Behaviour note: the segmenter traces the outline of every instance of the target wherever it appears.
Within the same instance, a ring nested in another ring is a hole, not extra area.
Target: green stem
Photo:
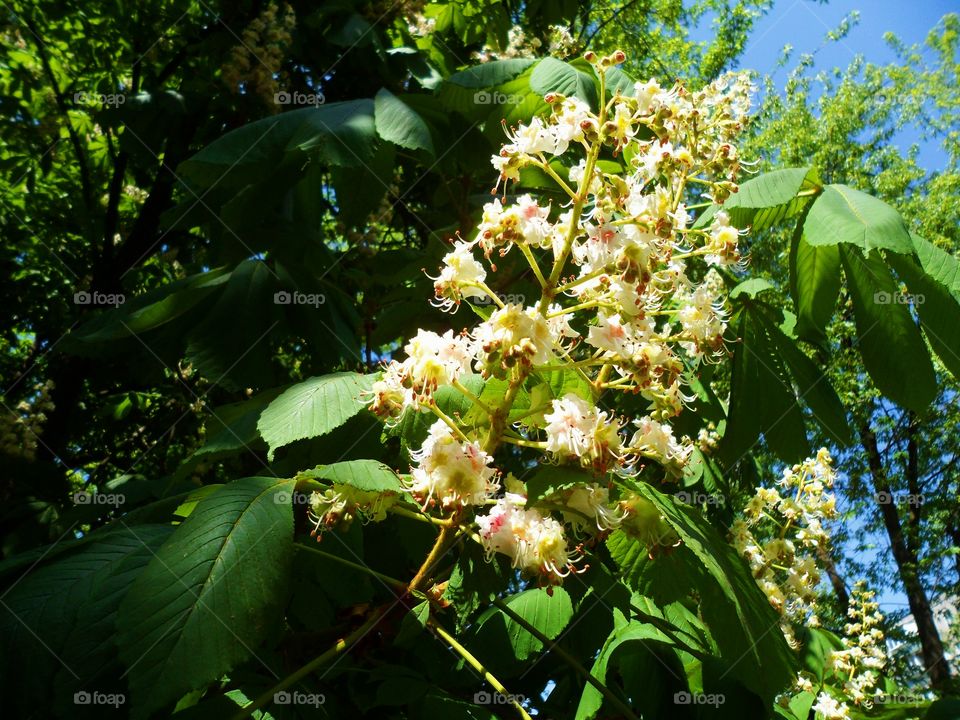
[[[421,522],[441,526],[450,526],[451,522],[447,520],[436,518],[421,512],[415,512],[399,506],[394,505],[388,508],[388,512]]]
[[[468,438],[454,421],[435,405],[437,404],[431,402],[428,406],[431,411],[448,426],[455,435],[463,442],[470,442]]]
[[[546,289],[547,285],[547,282],[543,275],[539,266],[529,247],[524,242],[516,243],[527,260],[527,261],[535,275],[542,289]]]
[[[553,169],[545,159],[541,159],[540,167],[567,193],[569,197],[575,201],[577,199],[577,195],[569,186]]]
[[[420,586],[428,577],[428,575],[445,550],[445,546],[452,530],[452,526],[447,525],[442,528],[430,552],[415,576],[410,582],[408,587],[411,592],[415,592],[420,590]]]
[[[493,415],[493,410],[477,396],[467,389],[458,379],[454,379],[452,383],[453,387],[479,407],[488,415]]]
[[[479,660],[462,645],[437,622],[431,618],[428,621],[428,626],[445,641],[478,672],[483,676],[486,681],[504,697],[510,697],[511,703],[517,710],[523,720],[533,720],[524,708],[507,690],[502,683],[485,668]]]
[[[634,720],[639,720],[638,716],[633,712],[626,703],[622,700],[602,682],[583,667],[577,659],[551,640],[523,617],[512,610],[505,602],[498,598],[493,600],[493,604],[524,629],[539,640],[573,669],[602,694],[614,706],[627,718]]]
[[[275,694],[285,690],[320,667],[344,652],[361,639],[373,628],[392,606],[391,605],[371,615],[362,625],[345,637],[337,641],[331,648],[279,682],[246,706],[234,716],[234,720],[242,720],[249,717],[256,711],[268,705],[273,701]]]

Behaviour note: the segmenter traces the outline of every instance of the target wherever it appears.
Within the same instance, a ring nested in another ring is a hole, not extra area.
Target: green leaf
[[[247,400],[218,407],[213,410],[205,426],[206,442],[185,460],[185,464],[204,459],[209,460],[221,458],[247,450],[252,452],[255,445],[262,446],[257,428],[257,422],[264,409],[279,394],[279,390],[273,389],[261,393]]]
[[[425,629],[430,616],[430,602],[425,600],[412,608],[404,617],[401,623],[400,629],[395,640],[397,644],[402,645],[417,637]]]
[[[879,199],[844,185],[832,184],[827,186],[811,207],[804,223],[804,237],[809,244],[815,246],[843,243],[853,245],[864,250],[882,248],[901,253],[911,253],[914,247],[901,215],[893,208]]]
[[[550,57],[545,57],[534,67],[530,77],[530,86],[532,90],[542,96],[550,92],[558,92],[566,96],[575,96],[593,105],[596,103],[596,87],[594,77],[583,72],[563,61]]]
[[[542,464],[530,478],[525,481],[527,490],[528,504],[533,505],[540,500],[568,487],[597,482],[597,477],[581,468],[573,466]]]
[[[619,609],[613,608],[614,629],[609,635],[591,669],[591,674],[602,683],[607,684],[608,666],[615,651],[626,643],[636,642],[670,644],[670,638],[652,625],[626,619]],[[592,684],[585,684],[575,716],[576,720],[588,720],[596,716],[603,703],[604,696]]]
[[[819,179],[811,168],[787,168],[766,173],[743,183],[737,192],[725,201],[722,206],[712,205],[698,217],[694,227],[700,228],[708,224],[718,210],[724,210],[729,214],[731,224],[739,229],[751,228],[754,232],[758,232],[799,214],[808,206],[811,198],[819,187]]]
[[[799,337],[822,345],[826,340],[825,329],[833,314],[841,287],[841,269],[838,245],[810,245],[803,236],[803,223],[801,219],[792,240],[790,255],[790,285],[797,316],[797,332]]]
[[[679,539],[673,528],[665,523],[659,515],[648,523],[650,532],[618,530],[613,532],[605,542],[611,557],[620,569],[622,578],[629,587],[642,595],[649,596],[662,605],[688,598],[690,589],[706,578],[698,561],[689,550],[681,545],[673,547]],[[661,547],[669,548],[667,552],[660,552]]]
[[[352,167],[360,166],[372,160],[376,143],[373,100],[361,99],[293,110],[259,120],[236,129],[215,140],[179,166],[178,173],[187,180],[201,187],[239,188],[260,181],[277,167],[279,159],[285,156],[315,153],[331,164]]]
[[[822,682],[830,669],[829,660],[830,655],[833,651],[844,649],[844,644],[841,639],[829,631],[820,628],[802,627],[798,639],[800,643],[800,659],[805,669],[814,675],[818,682]]]
[[[805,180],[810,172],[810,168],[786,168],[768,172],[746,181],[739,186],[738,192],[733,195],[723,204],[723,208],[727,210],[733,208],[756,209],[773,207],[787,203],[794,198],[803,186]]]
[[[486,606],[495,595],[506,588],[514,574],[503,555],[496,555],[488,562],[482,549],[475,543],[468,543],[459,557],[452,571],[443,597],[450,602],[457,614],[457,631],[461,632],[468,624],[475,611],[482,606]]]
[[[360,413],[364,407],[361,397],[363,393],[370,390],[376,376],[345,372],[340,372],[311,379],[293,386],[285,391],[268,406],[261,415],[257,425],[259,432],[269,447],[268,459],[272,460],[276,449],[296,441],[323,435],[342,425],[352,417]]]
[[[364,492],[402,492],[399,479],[395,471],[378,461],[367,459],[361,459],[320,466],[300,474],[301,477],[307,477],[319,479],[326,479],[338,484],[348,485]]]
[[[433,158],[435,154],[433,142],[429,128],[421,115],[384,87],[375,96],[375,119],[376,129],[380,137],[401,147],[413,150],[425,150]]]
[[[846,416],[846,412],[830,381],[821,368],[805,355],[792,339],[784,334],[771,322],[767,328],[774,342],[778,344],[784,361],[790,372],[797,397],[810,407],[813,416],[826,434],[838,445],[844,446],[852,442],[852,434]]]
[[[667,523],[673,527],[715,581],[701,588],[701,612],[721,652],[721,658],[729,664],[729,672],[768,702],[793,679],[795,658],[783,635],[778,629],[779,618],[758,586],[746,564],[706,518],[695,510],[645,484],[639,484],[638,491],[659,509]]]
[[[750,278],[740,283],[731,290],[729,297],[734,300],[739,298],[740,296],[745,295],[750,298],[756,298],[759,293],[776,288],[769,280],[762,278]]]
[[[960,261],[954,256],[915,234],[911,234],[911,240],[918,260],[927,276],[944,286],[960,302]]]
[[[285,602],[288,577],[293,551],[293,516],[291,503],[281,501],[291,493],[294,481],[255,477],[234,481],[202,500],[192,514],[161,547],[151,562],[133,583],[120,606],[117,623],[120,655],[128,669],[131,693],[138,713],[145,717],[187,692],[213,682],[245,660],[267,636]]]
[[[803,416],[795,394],[791,379],[778,345],[780,333],[776,339],[769,326],[762,321],[758,309],[748,304],[741,311],[736,333],[741,340],[735,347],[732,368],[730,402],[727,429],[723,436],[722,451],[728,461],[735,462],[754,447],[762,434],[773,451],[784,460],[791,462],[800,461],[808,452]]]
[[[78,342],[94,344],[109,340],[128,338],[131,333],[140,333],[155,329],[181,316],[210,295],[215,289],[228,281],[231,275],[226,268],[219,268],[178,280],[135,297],[130,298],[117,308],[98,315],[69,334],[66,339],[67,343]]]
[[[887,266],[877,254],[867,258],[857,247],[843,247],[840,252],[854,309],[857,333],[856,342],[866,368],[880,392],[903,407],[918,412],[923,411],[936,395],[936,377],[922,336],[907,306],[894,301],[899,295],[899,288]]]
[[[466,88],[475,89],[490,88],[502,84],[515,78],[537,61],[527,58],[510,58],[483,63],[463,70],[448,77],[447,82]]]
[[[406,448],[419,448],[428,435],[430,426],[437,421],[437,416],[425,409],[418,411],[408,408],[394,426],[385,429],[385,435],[400,437]],[[439,387],[434,394],[434,400],[439,408],[450,417],[459,417],[469,421],[480,416],[471,400],[451,386],[445,385]],[[484,397],[485,383],[480,374],[469,374],[460,378],[460,382],[474,395]]]
[[[906,284],[912,298],[912,302],[920,321],[920,325],[930,345],[946,367],[954,377],[960,379],[960,333],[956,332],[960,324],[960,304],[944,285],[931,278],[913,258],[891,253],[885,259],[894,268],[898,275]]]
[[[131,582],[153,557],[153,553],[172,532],[171,526],[141,525],[112,532],[58,558],[30,570],[4,593],[0,621],[3,639],[0,666],[5,686],[18,688],[7,700],[13,713],[26,717],[35,714],[38,707],[50,707],[51,700],[66,709],[72,709],[73,691],[95,687],[102,692],[125,691],[123,684],[116,681],[124,673],[117,661],[113,637],[117,608]]]
[[[549,590],[544,588],[534,588],[505,598],[504,602],[511,610],[551,640],[557,638],[573,617],[573,607],[569,594],[561,586]],[[479,629],[489,632],[495,618],[506,632],[516,660],[525,660],[531,655],[543,650],[543,643],[523,627],[498,608],[493,607],[478,621]]]

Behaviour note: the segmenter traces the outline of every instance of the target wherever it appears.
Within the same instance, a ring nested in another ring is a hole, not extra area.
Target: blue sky
[[[757,22],[737,69],[752,69],[764,74],[772,73],[777,85],[782,88],[789,68],[793,68],[800,53],[814,53],[816,71],[848,66],[856,55],[861,55],[869,62],[880,64],[895,61],[895,57],[883,38],[885,33],[894,32],[907,45],[922,42],[928,33],[946,13],[960,11],[960,3],[955,0],[832,0],[825,5],[809,0],[776,0],[771,11]],[[859,21],[843,40],[824,43],[826,34],[837,27],[844,17],[856,10],[860,13]],[[920,162],[927,170],[943,169],[943,158],[936,144],[921,145]],[[795,50],[787,67],[774,71],[785,44],[791,44]],[[895,142],[904,150],[918,139],[915,132],[905,131]],[[707,21],[694,36],[709,37],[711,30]]]

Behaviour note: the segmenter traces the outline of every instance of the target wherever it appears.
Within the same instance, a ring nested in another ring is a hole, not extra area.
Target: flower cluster
[[[851,593],[847,614],[849,621],[844,628],[843,649],[832,651],[828,660],[829,668],[840,681],[834,694],[824,690],[820,691],[811,709],[823,720],[845,720],[851,717],[850,703],[857,707],[869,709],[873,707],[875,699],[884,695],[878,687],[879,673],[887,663],[887,657],[883,646],[884,634],[880,627],[886,620],[874,600],[875,593],[867,589],[865,581],[860,580],[855,585]],[[813,684],[801,675],[798,680],[798,688],[812,692]],[[842,700],[836,697],[842,693]]]
[[[559,521],[532,508],[524,508],[525,497],[509,493],[493,506],[487,515],[477,518],[480,539],[488,554],[501,553],[511,558],[513,566],[527,572],[537,573],[550,579],[561,578],[576,570],[575,563],[580,557],[569,551],[563,526]]]
[[[272,104],[276,110],[275,97],[281,87],[277,82],[287,51],[293,40],[293,32],[296,27],[296,16],[291,6],[285,3],[281,6],[271,2],[263,10],[243,31],[237,45],[232,47],[227,60],[221,69],[223,81],[233,90],[258,97],[265,103]]]
[[[569,393],[551,402],[552,411],[545,415],[546,450],[559,460],[570,460],[593,468],[602,473],[621,456],[622,440],[619,432],[620,424],[609,417],[608,413],[599,410],[576,394]]]
[[[29,396],[17,404],[15,411],[6,412],[0,418],[0,452],[9,457],[19,457],[29,460],[35,459],[39,439],[43,431],[47,418],[47,414],[55,408],[51,398],[54,385],[52,379],[48,381],[34,385]]]
[[[820,579],[820,573],[815,557],[816,551],[826,548],[829,536],[823,526],[824,520],[836,518],[835,499],[830,491],[835,477],[828,451],[822,448],[816,456],[785,470],[777,488],[759,488],[744,510],[744,518],[736,520],[731,529],[732,543],[747,560],[759,585],[773,607],[781,616],[781,628],[791,645],[796,645],[792,625],[802,621],[811,626],[819,625],[814,609],[816,587]]]
[[[459,505],[480,504],[500,488],[495,479],[496,471],[489,466],[493,459],[482,450],[477,442],[465,442],[458,439],[443,420],[437,420],[430,429],[429,435],[419,451],[410,454],[418,466],[412,470],[411,477],[405,488],[425,507],[437,501],[445,510]]]
[[[372,388],[370,408],[392,424],[408,413],[431,413],[438,418],[422,446],[410,452],[413,463],[405,488],[425,513],[434,508],[461,522],[472,506],[484,548],[510,557],[513,565],[550,583],[571,571],[580,554],[567,543],[565,528],[596,537],[620,525],[646,537],[655,530],[657,548],[667,549],[678,542],[655,516],[648,518],[640,498],[625,497],[611,475],[635,475],[648,465],[677,478],[696,447],[693,439],[676,435],[670,421],[693,399],[686,382],[690,371],[723,355],[728,314],[725,281],[716,270],[740,262],[739,234],[723,211],[715,208],[695,221],[686,204],[698,190],[709,203],[720,203],[734,191],[742,163],[733,141],[747,119],[750,85],[745,77],[731,74],[694,93],[679,83],[664,88],[653,79],[604,97],[597,110],[581,98],[552,93],[544,97],[550,112],[506,130],[506,141],[492,161],[504,194],[485,205],[474,235],[456,239],[434,277],[434,306],[456,313],[463,304],[494,305],[493,312],[476,307],[483,320],[459,334],[421,331],[404,347],[404,358],[391,360]],[[502,443],[540,451],[551,464],[577,467],[585,479],[528,504],[522,482],[501,495],[494,455]],[[490,287],[499,261],[519,252],[543,291],[537,303],[507,302]],[[570,202],[546,202],[531,194],[506,194],[528,167],[548,175]],[[632,423],[616,417],[606,399],[618,393],[634,394],[644,409]],[[462,415],[446,415],[436,393],[442,386],[466,399],[473,409]],[[625,58],[620,52],[604,58],[586,53],[603,85],[607,69]],[[465,386],[474,382],[485,388],[477,396]],[[545,379],[561,376],[560,387]]]
[[[578,45],[567,27],[560,25],[553,25],[548,28],[548,36],[547,47],[543,48],[544,44],[538,37],[529,37],[519,25],[513,25],[507,33],[507,43],[505,47],[499,50],[486,44],[481,51],[473,53],[472,58],[481,63],[497,60],[514,58],[533,57],[546,53],[552,56],[563,58],[575,53]]]
[[[847,613],[849,621],[844,628],[843,649],[832,651],[829,660],[830,667],[835,674],[843,679],[843,694],[856,706],[872,707],[874,697],[882,694],[878,687],[879,673],[887,663],[887,657],[883,646],[884,634],[880,628],[885,619],[874,599],[875,593],[867,589],[865,581],[856,582],[852,591]],[[839,703],[826,693],[821,693],[817,700],[821,707],[815,708],[827,718],[839,718],[848,717],[848,706],[844,703]]]
[[[309,497],[308,520],[312,524],[311,535],[316,537],[319,542],[322,538],[322,531],[337,528],[346,530],[358,516],[371,521],[383,521],[389,508],[397,499],[397,495],[363,491],[346,484],[336,483],[325,490],[312,492]]]

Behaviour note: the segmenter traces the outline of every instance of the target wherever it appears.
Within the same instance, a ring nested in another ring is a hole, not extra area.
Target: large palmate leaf
[[[401,487],[397,473],[384,464],[374,460],[361,459],[320,466],[299,475],[304,477],[329,480],[337,484],[348,485],[364,492],[401,492]]]
[[[800,214],[819,190],[819,178],[811,168],[787,168],[769,172],[746,181],[739,187],[738,192],[729,197],[722,206],[712,205],[698,217],[694,227],[705,227],[720,209],[728,213],[732,225],[741,229],[750,228],[755,232],[767,229],[777,223]]]
[[[4,593],[0,617],[3,650],[0,665],[5,687],[18,689],[7,698],[23,717],[31,716],[52,698],[64,710],[74,714],[73,693],[85,689],[121,693],[125,691],[112,639],[117,609],[129,585],[172,531],[172,526],[142,525],[118,530],[104,535],[61,557],[28,571]]]
[[[293,552],[293,513],[288,498],[295,481],[256,477],[233,481],[203,499],[177,531],[160,547],[152,561],[133,583],[119,610],[117,622],[120,657],[127,666],[131,694],[141,717],[178,699],[182,694],[212,682],[249,657],[265,637],[287,597],[288,574]]]
[[[557,92],[567,96],[575,96],[591,104],[596,103],[596,88],[594,76],[580,70],[571,64],[551,57],[545,57],[534,67],[530,76],[530,86],[532,90],[542,96],[550,92]]]
[[[728,666],[727,672],[767,701],[785,688],[795,674],[795,657],[778,627],[779,618],[758,586],[746,564],[706,518],[694,509],[644,484],[638,484],[638,491],[658,508],[666,522],[674,528],[685,544],[700,561],[715,582],[701,585],[701,611],[712,636],[720,649],[720,657]]]
[[[361,99],[294,110],[253,122],[230,132],[211,143],[179,166],[178,172],[186,179],[199,186],[239,187],[262,180],[286,154],[318,153],[329,164],[352,167],[361,166],[373,158],[376,140],[373,100]]]
[[[804,190],[812,190],[816,188],[816,180],[815,175],[810,168],[787,168],[769,172],[746,181],[739,187],[738,191],[724,202],[722,209],[729,213],[733,225],[741,228],[750,227],[755,231],[760,231],[768,228],[775,224],[798,214],[810,200],[810,195],[797,195]]]
[[[616,651],[622,646],[629,643],[652,643],[670,646],[670,638],[661,631],[649,624],[628,620],[616,607],[613,611],[614,621],[614,629],[605,642],[590,671],[593,676],[602,683],[608,684],[607,677],[611,659]],[[585,684],[576,713],[575,720],[588,720],[595,717],[602,706],[604,698],[603,694],[591,684]]]
[[[505,598],[504,603],[515,613],[541,633],[552,640],[558,637],[573,617],[573,607],[569,594],[562,588],[553,588],[549,591],[544,588],[534,588]],[[491,632],[495,624],[506,634],[515,658],[519,660],[526,660],[529,656],[542,650],[544,643],[499,608],[493,607],[479,619],[478,624],[481,631]]]
[[[340,426],[363,409],[362,394],[370,390],[376,375],[363,375],[355,373],[342,372],[310,379],[287,389],[264,410],[257,424],[259,432],[268,445],[270,460],[277,448],[300,440],[323,435]]]
[[[513,79],[537,61],[526,58],[509,58],[484,63],[465,69],[450,76],[446,82],[466,88],[478,89],[495,87]]]
[[[803,238],[803,219],[798,224],[792,240],[790,254],[790,288],[797,316],[797,336],[821,344],[826,341],[825,329],[833,314],[841,287],[841,268],[838,245],[812,245]]]
[[[856,342],[866,368],[877,387],[883,394],[903,407],[919,412],[925,409],[936,395],[936,378],[923,337],[907,306],[899,302],[899,288],[884,260],[875,253],[868,257],[857,247],[841,247],[841,256],[853,305],[857,331]]]
[[[925,336],[933,349],[946,367],[956,378],[960,378],[960,332],[956,332],[960,324],[960,302],[945,286],[924,272],[923,268],[912,257],[890,253],[886,258],[897,274],[906,284]]]
[[[882,201],[858,190],[839,184],[832,184],[825,187],[808,212],[804,224],[804,237],[810,245],[834,245],[840,243],[855,245],[863,250],[882,248],[901,253],[911,253],[913,248],[909,234],[902,218],[896,210]]]
[[[426,150],[432,158],[434,154],[434,147],[429,127],[423,117],[403,101],[385,88],[379,91],[375,98],[375,119],[376,129],[381,138],[404,148],[415,150]]]

